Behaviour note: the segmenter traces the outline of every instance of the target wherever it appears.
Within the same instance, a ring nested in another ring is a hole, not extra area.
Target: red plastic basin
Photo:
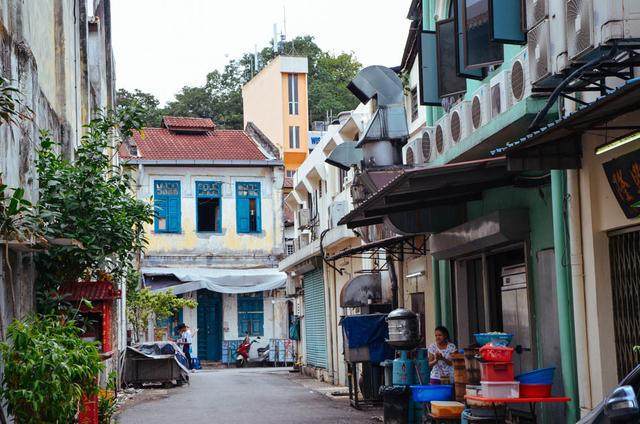
[[[552,385],[540,384],[520,384],[520,398],[544,398],[551,397]]]

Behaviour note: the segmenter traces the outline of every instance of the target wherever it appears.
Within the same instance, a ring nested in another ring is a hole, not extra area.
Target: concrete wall
[[[263,69],[242,88],[243,105],[244,127],[249,122],[256,124],[267,137],[283,152],[286,139],[284,125],[284,105],[286,101],[286,80],[284,87],[278,57]]]
[[[582,229],[582,243],[584,274],[587,336],[588,356],[590,376],[579,376],[580,380],[590,379],[591,405],[585,405],[592,408],[606,396],[619,380],[615,352],[615,339],[614,328],[608,231],[619,229],[630,226],[640,225],[640,218],[632,219],[626,218],[615,198],[602,167],[603,163],[637,149],[637,144],[631,143],[598,156],[594,154],[595,148],[603,143],[603,138],[595,135],[584,135],[583,140],[583,166],[579,173],[580,199],[581,203],[580,210]],[[578,352],[580,361],[584,352]]]
[[[153,181],[166,179],[181,181],[181,233],[176,234],[162,233],[154,233],[152,224],[145,227],[150,242],[143,262],[147,265],[164,265],[178,262],[182,265],[216,265],[234,267],[275,266],[277,257],[283,253],[282,188],[283,170],[278,167],[216,167],[146,167],[142,170],[138,198],[149,200],[153,194]],[[196,215],[195,182],[204,180],[223,181],[222,214],[222,233],[196,233]],[[261,182],[261,210],[262,232],[258,234],[237,234],[236,219],[235,182]]]

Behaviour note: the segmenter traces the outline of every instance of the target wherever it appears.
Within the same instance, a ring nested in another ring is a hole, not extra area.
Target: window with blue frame
[[[236,182],[236,202],[237,224],[237,233],[261,233],[261,216],[260,183],[256,182]]]
[[[238,305],[238,336],[243,337],[248,334],[250,336],[264,336],[264,327],[263,296],[262,292],[255,293],[238,294],[237,301]]]
[[[221,232],[221,210],[222,182],[206,181],[196,181],[196,227],[198,232]]]
[[[154,206],[155,212],[154,231],[158,233],[181,233],[181,216],[180,181],[155,180],[154,183]]]

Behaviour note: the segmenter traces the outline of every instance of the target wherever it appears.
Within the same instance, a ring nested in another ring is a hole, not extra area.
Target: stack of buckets
[[[395,386],[410,386],[418,384],[428,384],[430,374],[427,349],[421,348],[415,350],[415,359],[412,359],[407,351],[399,351],[399,355],[393,362],[393,371],[392,384]],[[408,424],[417,423],[421,423],[424,415],[424,404],[420,402],[411,401]]]

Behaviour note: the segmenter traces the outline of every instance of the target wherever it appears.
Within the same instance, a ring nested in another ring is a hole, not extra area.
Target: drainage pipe
[[[579,177],[579,170],[567,170],[569,238],[571,257],[571,275],[576,347],[580,409],[592,410],[590,362],[590,356],[588,342],[585,287],[581,230],[580,194]]]
[[[570,254],[567,249],[566,238],[568,231],[564,211],[565,198],[567,193],[566,186],[565,172],[560,170],[551,170],[553,232],[555,256],[556,282],[561,357],[564,391],[565,395],[572,399],[567,405],[566,423],[574,423],[578,421],[578,396],[576,370],[575,336],[573,323],[571,281],[570,268],[568,264]]]
[[[432,257],[432,275],[434,287],[434,305],[435,325],[438,326],[442,325],[442,311],[441,302],[442,302],[440,286],[440,272],[439,267],[438,260]]]

